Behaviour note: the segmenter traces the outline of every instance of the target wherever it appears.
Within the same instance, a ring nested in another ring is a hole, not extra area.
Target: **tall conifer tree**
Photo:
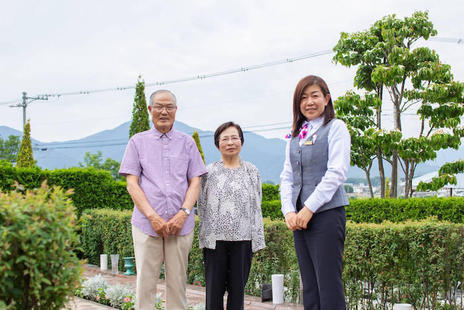
[[[205,163],[204,153],[203,153],[198,132],[195,130],[192,136],[195,141],[195,142],[200,153],[204,163]]]
[[[136,86],[136,91],[134,99],[132,115],[132,121],[130,127],[129,138],[135,134],[150,129],[149,122],[149,117],[147,109],[147,105],[145,96],[144,92],[145,88],[145,83],[142,79],[140,75],[139,75]]]
[[[30,128],[30,120],[28,120],[24,128],[23,136],[18,154],[16,167],[31,167],[35,166],[32,149],[30,134],[31,129]]]

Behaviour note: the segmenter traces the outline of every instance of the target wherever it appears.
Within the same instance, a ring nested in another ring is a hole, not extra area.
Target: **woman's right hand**
[[[296,222],[297,218],[297,216],[296,212],[288,212],[285,216],[285,221],[288,228],[293,231],[298,230],[300,229]]]

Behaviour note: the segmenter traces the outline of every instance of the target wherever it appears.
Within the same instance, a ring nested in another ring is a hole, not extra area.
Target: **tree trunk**
[[[382,151],[380,147],[378,147],[377,153],[378,165],[380,180],[380,196],[381,198],[385,198],[385,176],[383,163],[382,156]]]
[[[393,150],[392,159],[391,187],[390,194],[390,198],[396,198],[398,195],[398,172],[399,158],[397,150]],[[392,87],[392,91],[394,99],[393,105],[394,109],[394,128],[402,133],[401,119],[401,115],[400,106],[402,99],[401,94],[396,92],[396,87]]]
[[[385,175],[383,163],[383,153],[381,148],[380,145],[377,149],[377,153],[378,165],[380,180],[380,196],[381,198],[385,198]],[[381,129],[381,118],[382,106],[379,106],[376,111],[376,125],[378,129]],[[377,89],[377,95],[380,100],[383,100],[383,85],[379,85]]]
[[[370,198],[374,198],[373,190],[371,181],[370,176],[370,168],[368,169],[363,169],[365,173],[369,188]]]
[[[398,176],[398,156],[397,151],[394,151],[392,157],[392,165],[391,177],[390,194],[390,198],[396,198],[397,196]]]
[[[413,192],[412,181],[413,178],[415,173],[415,168],[417,167],[417,163],[415,163],[414,161],[410,163],[409,170],[407,170],[406,169],[407,173],[405,180],[405,184],[407,184],[407,186],[405,189],[405,198],[412,197]],[[406,168],[407,169],[407,165]]]
[[[405,179],[404,196],[405,198],[409,197],[410,186],[409,179],[409,169],[410,165],[409,160],[404,160],[404,167]]]

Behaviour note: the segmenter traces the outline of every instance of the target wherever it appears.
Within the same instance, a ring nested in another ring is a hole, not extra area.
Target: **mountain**
[[[45,143],[32,139],[32,144],[34,152],[34,158],[40,167],[48,169],[65,168],[76,166],[83,161],[86,152],[95,153],[101,150],[103,159],[108,157],[120,162],[123,157],[128,138],[130,122],[126,122],[113,129],[102,131],[93,135],[77,140],[57,142]],[[263,181],[268,182],[278,183],[280,174],[284,160],[285,141],[278,139],[269,139],[251,132],[244,132],[244,144],[241,153],[241,158],[246,161],[249,161],[256,165],[260,172]],[[191,127],[184,123],[177,121],[173,124],[176,129],[189,135],[193,134],[194,130],[198,131],[206,162],[210,163],[220,159],[220,154],[214,143],[214,132],[210,131],[204,131]],[[22,136],[22,132],[16,130],[5,126],[0,126],[0,136],[6,138],[10,135],[15,135]]]
[[[103,131],[78,140],[44,143],[31,138],[34,151],[34,156],[40,167],[50,169],[78,166],[78,162],[83,162],[85,152],[95,153],[101,150],[104,160],[108,157],[120,162],[123,157],[128,138],[130,122],[126,122],[112,129]],[[283,166],[286,141],[279,139],[269,139],[251,132],[244,132],[245,139],[241,154],[242,159],[254,163],[260,171],[263,182],[279,183],[279,176]],[[214,131],[204,131],[191,127],[184,123],[176,121],[174,127],[178,130],[192,136],[194,130],[198,131],[206,162],[210,163],[220,159],[220,154],[214,143]],[[449,149],[439,151],[435,160],[420,164],[416,170],[416,176],[420,176],[433,171],[437,171],[444,163],[464,158],[464,145],[459,150]],[[5,126],[0,126],[0,137],[6,138],[10,135],[22,136],[22,132]],[[356,178],[364,178],[365,174],[362,170],[356,167],[350,167],[347,177]],[[377,162],[375,162],[371,170],[372,177],[378,176]],[[390,175],[390,165],[385,163],[386,176]]]

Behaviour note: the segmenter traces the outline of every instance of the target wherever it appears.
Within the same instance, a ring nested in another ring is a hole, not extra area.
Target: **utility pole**
[[[28,97],[26,92],[23,92],[22,95],[22,103],[21,103],[14,105],[10,105],[10,107],[21,107],[23,110],[23,130],[26,123],[26,110],[28,105],[32,102],[36,100],[48,100],[48,96],[47,95],[43,95],[35,97]]]

